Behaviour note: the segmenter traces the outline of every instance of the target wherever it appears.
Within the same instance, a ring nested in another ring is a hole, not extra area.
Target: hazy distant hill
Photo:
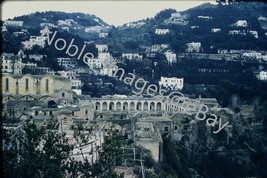
[[[263,19],[267,17],[267,4],[259,2],[247,2],[245,3],[232,3],[228,5],[214,5],[207,3],[185,11],[180,12],[182,16],[186,16],[187,24],[168,24],[163,23],[170,18],[171,14],[176,11],[172,9],[169,9],[162,11],[155,16],[155,18],[147,19],[137,22],[134,24],[142,23],[146,25],[133,27],[126,24],[113,31],[113,38],[117,41],[123,44],[134,43],[132,44],[146,45],[168,43],[170,44],[172,49],[177,52],[183,52],[187,42],[201,42],[204,52],[214,52],[218,48],[241,49],[247,49],[266,50],[267,48],[267,37],[265,34],[267,32],[266,27],[267,21]],[[163,36],[159,36],[154,34],[156,28],[161,28],[170,29],[170,33]],[[248,35],[230,35],[228,34],[230,30],[238,30],[246,32]],[[247,20],[247,27],[238,27],[234,25],[239,20]],[[253,37],[248,31],[257,31],[258,35],[258,38]],[[215,33],[210,32],[214,28],[218,28],[222,31]],[[212,45],[213,51],[209,50]],[[210,20],[206,18],[210,16]]]
[[[38,12],[27,15],[16,17],[12,20],[20,20],[24,21],[24,25],[27,27],[40,27],[38,26],[42,23],[50,23],[57,24],[58,22],[58,20],[73,19],[77,24],[85,27],[90,26],[98,26],[96,25],[105,26],[109,26],[109,25],[99,18],[94,15],[87,14],[81,13],[69,13],[61,12],[49,11],[47,12]]]

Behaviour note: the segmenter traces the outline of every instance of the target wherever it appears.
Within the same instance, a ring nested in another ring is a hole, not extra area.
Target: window
[[[5,90],[8,91],[9,89],[9,80],[10,79],[6,78],[6,83],[5,87],[6,85]]]
[[[85,110],[85,114],[87,115],[88,114],[88,110]]]
[[[62,93],[62,97],[65,97],[65,93]]]
[[[170,129],[166,126],[165,128],[165,132],[168,132],[169,130]]]
[[[29,89],[29,79],[27,78],[25,82],[25,88],[27,92]]]
[[[46,79],[46,92],[49,92],[49,81],[50,80]]]

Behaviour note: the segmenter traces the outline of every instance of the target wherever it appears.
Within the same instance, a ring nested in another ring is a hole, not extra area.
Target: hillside
[[[174,51],[179,52],[184,52],[187,43],[192,42],[201,42],[204,52],[213,52],[220,48],[237,49],[266,50],[267,48],[266,44],[267,40],[267,36],[265,35],[266,21],[262,20],[258,20],[260,16],[267,17],[267,5],[259,2],[252,2],[248,3],[234,3],[227,5],[213,5],[207,3],[179,13],[185,17],[186,24],[175,24],[173,23],[167,24],[163,22],[170,18],[171,14],[177,12],[171,8],[158,13],[154,18],[143,20],[135,23],[144,23],[145,25],[138,27],[127,27],[127,24],[120,27],[115,31],[113,33],[112,38],[116,41],[122,43],[126,49],[131,50],[131,48],[127,48],[127,43],[138,43],[140,46],[145,45],[169,43]],[[237,35],[233,36],[228,34],[230,30],[253,31],[258,31],[258,38],[254,38],[253,35]],[[155,35],[154,31],[158,28],[170,29],[170,33],[163,36]],[[247,27],[238,27],[233,25],[239,20],[247,20]],[[221,29],[221,31],[217,33],[213,33],[210,31],[214,28]],[[213,49],[209,50],[212,45]],[[209,16],[209,19],[205,18]]]

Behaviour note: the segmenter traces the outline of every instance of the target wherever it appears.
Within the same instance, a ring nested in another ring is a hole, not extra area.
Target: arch
[[[129,110],[128,105],[127,101],[126,103],[125,101],[123,104],[123,111],[127,110],[128,111]]]
[[[110,117],[107,113],[103,112],[99,112],[101,113],[96,114],[93,119],[94,120],[100,115],[104,116],[104,115],[108,117],[109,118]]]
[[[148,106],[148,102],[144,102],[143,105],[143,111],[148,111],[149,110]]]
[[[31,95],[24,95],[19,98],[17,99],[20,100],[35,100],[35,98]]]
[[[3,103],[8,101],[11,100],[17,100],[17,98],[12,95],[5,95],[2,99],[2,101]]]
[[[103,102],[102,105],[102,109],[103,111],[107,111],[108,109],[108,107],[107,102]]]
[[[134,111],[135,109],[135,104],[136,103],[132,102],[130,104],[130,111]]]
[[[95,105],[95,109],[96,111],[101,110],[100,106],[100,102],[96,102]]]
[[[109,105],[109,109],[107,110],[114,111],[115,110],[115,106],[114,102],[110,102]]]
[[[137,102],[136,106],[136,110],[141,111],[142,109],[142,103],[141,102]]]
[[[116,111],[121,111],[121,106],[122,106],[121,102],[117,102],[116,105]]]
[[[53,97],[49,95],[44,95],[40,97],[39,100],[43,100],[50,99]]]
[[[55,101],[53,100],[49,100],[48,103],[48,108],[57,108],[57,105]]]
[[[162,105],[159,101],[156,105],[156,111],[161,111],[162,109],[161,110]]]
[[[156,103],[152,102],[150,104],[149,110],[151,111],[155,111],[155,104]]]

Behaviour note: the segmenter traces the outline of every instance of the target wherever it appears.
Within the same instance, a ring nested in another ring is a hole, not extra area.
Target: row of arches
[[[105,101],[101,102],[98,101],[94,103],[95,109],[97,111],[160,111],[164,110],[164,105],[160,102],[125,102],[127,101],[123,102],[118,101],[118,102],[109,101]]]

